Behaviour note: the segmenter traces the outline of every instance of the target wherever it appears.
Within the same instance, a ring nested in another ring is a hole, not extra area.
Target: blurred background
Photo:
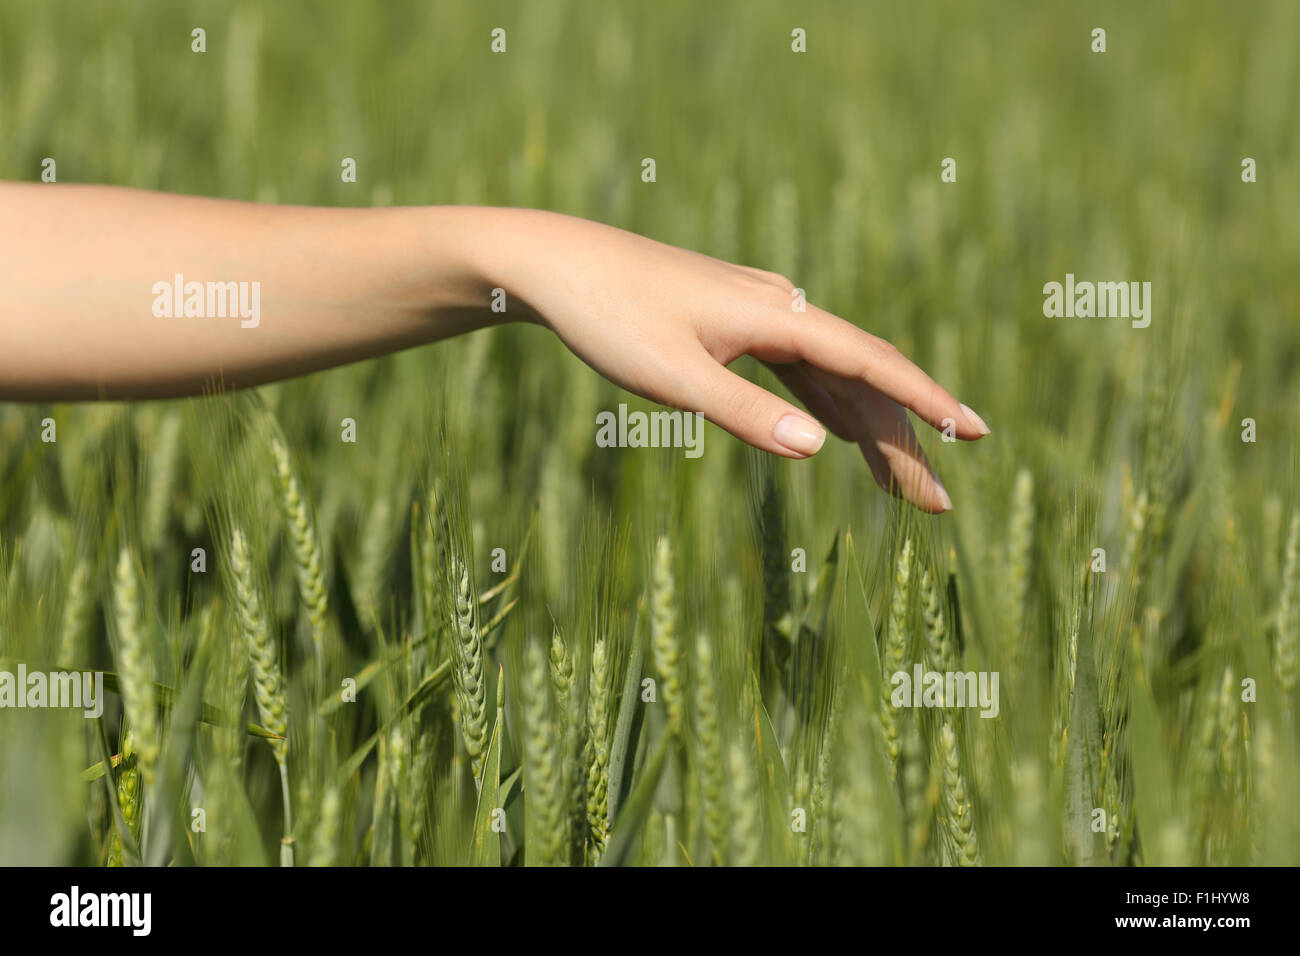
[[[1034,862],[1294,862],[1296,826],[1276,804],[1271,840],[1250,832],[1243,794],[1262,800],[1295,784],[1295,536],[1300,455],[1300,138],[1300,7],[1291,2],[1007,3],[543,2],[0,2],[0,178],[37,181],[48,156],[60,182],[92,182],[272,202],[354,206],[453,203],[535,206],[583,216],[791,277],[811,301],[892,341],[991,424],[993,436],[970,447],[923,440],[956,505],[943,519],[905,519],[876,488],[856,449],[834,443],[808,463],[762,461],[709,425],[702,459],[594,447],[597,411],[649,405],[606,384],[541,328],[509,327],[259,390],[257,400],[284,428],[321,541],[340,674],[413,629],[412,541],[438,471],[462,474],[467,540],[483,590],[493,585],[492,548],[535,561],[500,654],[509,676],[528,634],[581,630],[594,601],[634,634],[658,536],[674,541],[682,632],[719,635],[725,690],[742,711],[748,674],[770,640],[773,520],[814,570],[851,529],[871,612],[836,606],[845,640],[879,634],[904,536],[967,603],[947,606],[971,655],[1008,672],[1015,702],[996,737],[963,736],[962,756],[989,860]],[[275,519],[271,469],[233,435],[240,406],[228,401],[0,407],[0,658],[55,660],[74,637],[84,665],[113,670],[112,573],[122,546],[136,549],[162,684],[179,684],[223,581],[187,573],[191,547],[219,551],[218,511],[264,527],[267,583],[293,696],[305,640],[289,546]],[[78,716],[0,712],[0,862],[99,862],[110,835],[103,793],[77,776],[102,755]],[[1081,280],[1152,282],[1152,323],[1043,317],[1043,285]],[[250,840],[217,860],[274,860],[281,802],[266,748],[247,743]],[[1132,700],[1106,683],[1123,672],[1150,694],[1149,733],[1133,744],[1164,755],[1168,780],[1143,784],[1113,761]],[[373,756],[345,793],[338,863],[358,857],[377,802]],[[1128,821],[1103,849],[1058,838],[1073,794]],[[1082,770],[1030,732],[1069,723],[1089,706],[1100,715]],[[1012,825],[1016,767],[1038,768],[1037,832]],[[1075,707],[1074,665],[1095,626],[1098,699]],[[1269,749],[1227,688],[1257,678]],[[1108,550],[1115,592],[1077,584],[1096,547]],[[781,751],[813,780],[819,749],[799,754],[793,729]],[[592,561],[600,535],[623,539],[624,564]],[[85,627],[69,630],[67,605],[78,586],[89,598]],[[384,718],[371,712],[338,739],[363,740]],[[442,861],[444,842],[424,835],[414,860]],[[787,719],[769,699],[778,736],[800,725],[796,700]],[[902,836],[878,862],[917,861]],[[358,422],[359,447],[337,441],[342,418]],[[744,360],[736,368],[779,391],[769,373]],[[58,422],[58,449],[39,440],[47,416]],[[1013,662],[997,655],[1004,638],[1025,652]],[[311,775],[350,753],[312,757]],[[356,183],[340,181],[343,159],[356,160]],[[1149,838],[1134,850],[1145,798]],[[642,182],[642,159],[655,159],[656,182]],[[956,182],[940,181],[944,159],[956,160]],[[1257,442],[1242,442],[1243,418],[1255,420]],[[191,51],[193,29],[205,30],[206,53]],[[505,53],[491,52],[493,29],[505,30]],[[428,828],[456,829],[450,809]],[[1250,784],[1262,758],[1274,776]]]

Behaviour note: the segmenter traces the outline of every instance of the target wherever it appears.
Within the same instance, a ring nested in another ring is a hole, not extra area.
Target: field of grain
[[[812,301],[890,340],[988,420],[993,434],[971,445],[921,436],[956,508],[936,518],[907,511],[878,490],[857,449],[834,441],[808,462],[763,457],[710,425],[702,453],[596,446],[597,413],[654,407],[607,384],[540,326],[512,326],[244,393],[165,403],[0,404],[0,672],[104,671],[104,711],[0,706],[0,863],[353,865],[1300,864],[1297,656],[1300,640],[1300,68],[1300,8],[1289,2],[926,3],[618,2],[169,3],[0,1],[0,179],[36,180],[51,157],[59,179],[320,206],[468,203],[537,206],[583,216],[792,277]],[[1077,280],[1151,282],[1150,322],[1044,315],[1044,284]],[[917,667],[998,677],[997,710],[896,706],[891,676]],[[745,359],[734,367],[776,390],[772,374]]]

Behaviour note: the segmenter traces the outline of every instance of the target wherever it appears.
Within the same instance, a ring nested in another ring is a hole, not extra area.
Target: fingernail
[[[981,417],[968,406],[964,404],[959,405],[967,417],[970,423],[980,432],[981,436],[990,434],[990,429]]]
[[[940,495],[941,502],[943,505],[943,511],[951,511],[953,508],[953,504],[949,495],[941,480],[937,476],[933,476],[933,480]]]
[[[772,432],[774,440],[786,448],[799,454],[811,456],[821,449],[826,437],[826,432],[821,426],[798,415],[788,414],[779,421]]]

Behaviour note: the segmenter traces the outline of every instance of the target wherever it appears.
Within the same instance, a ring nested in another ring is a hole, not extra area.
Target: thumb
[[[726,368],[705,352],[686,369],[685,387],[689,407],[703,413],[706,419],[723,428],[739,439],[759,449],[786,457],[800,459],[812,456],[823,446],[827,431],[806,412]]]

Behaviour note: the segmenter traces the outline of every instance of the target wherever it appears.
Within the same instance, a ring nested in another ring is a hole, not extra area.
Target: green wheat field
[[[0,404],[0,671],[103,671],[104,711],[0,708],[0,863],[99,865],[1242,865],[1299,863],[1300,431],[1300,7],[1290,2],[1017,3],[503,2],[0,2],[0,178],[37,181],[49,156],[61,182],[99,182],[264,201],[353,206],[458,203],[534,206],[572,213],[790,276],[814,302],[892,341],[989,422],[993,434],[972,446],[921,437],[956,506],[939,518],[910,512],[876,488],[858,450],[835,441],[808,462],[764,457],[710,425],[698,460],[673,449],[597,448],[598,412],[655,407],[606,383],[539,326],[513,326],[236,395],[152,403]],[[1151,321],[1045,317],[1043,285],[1065,279],[1152,282]],[[999,674],[998,715],[962,707],[894,707],[889,675],[924,669]],[[776,390],[775,377],[747,359],[736,368]],[[356,159],[357,183],[341,182],[342,159]],[[193,28],[206,29],[206,53],[191,52]]]

